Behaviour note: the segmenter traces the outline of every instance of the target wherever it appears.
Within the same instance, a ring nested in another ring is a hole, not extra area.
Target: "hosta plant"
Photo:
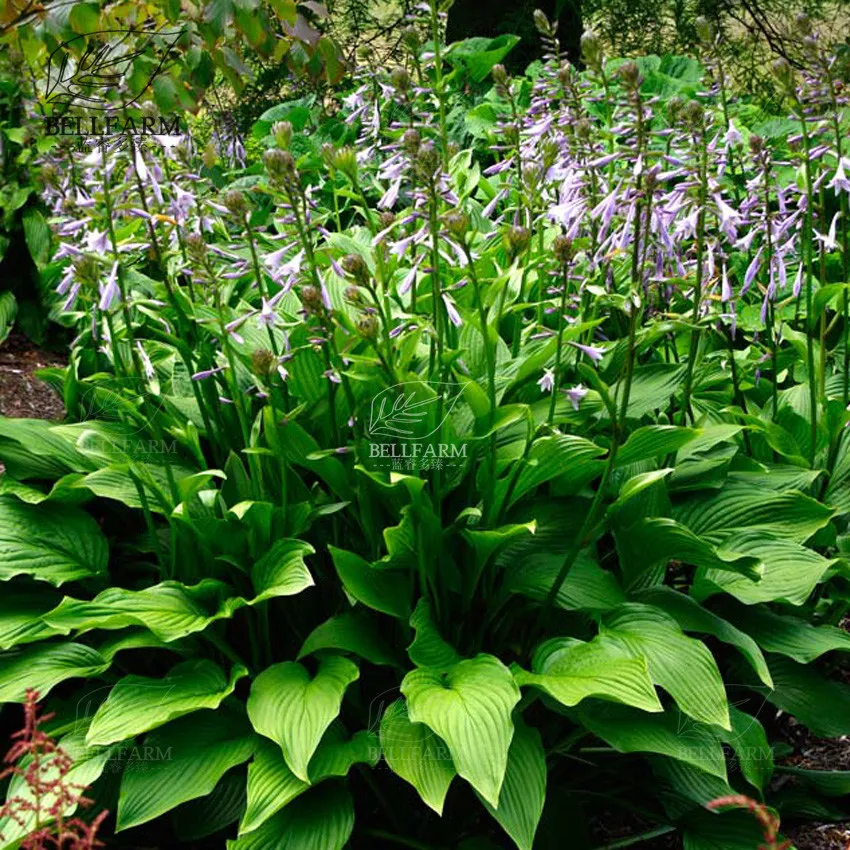
[[[76,333],[68,367],[44,373],[65,399],[67,423],[0,420],[0,576],[0,700],[19,703],[30,686],[48,699],[62,734],[74,738],[118,846],[192,844],[241,850],[340,850],[344,847],[544,848],[601,844],[595,826],[625,812],[636,841],[668,835],[690,849],[754,850],[761,833],[746,811],[715,813],[706,804],[737,793],[793,818],[838,811],[848,777],[774,763],[777,709],[824,738],[849,733],[850,690],[839,675],[848,595],[847,518],[850,507],[848,400],[846,101],[826,48],[807,31],[812,73],[776,67],[787,98],[772,117],[732,96],[706,29],[703,58],[608,59],[593,33],[584,34],[585,70],[563,63],[552,27],[537,16],[550,58],[516,80],[499,64],[505,43],[442,46],[440,10],[424,7],[406,34],[407,64],[359,79],[331,118],[302,101],[278,106],[251,129],[266,153],[239,172],[183,142],[70,156],[58,146],[42,166],[54,237],[55,317]]]

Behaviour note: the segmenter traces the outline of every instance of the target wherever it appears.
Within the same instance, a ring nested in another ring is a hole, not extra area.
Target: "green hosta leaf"
[[[313,581],[303,562],[303,555],[313,551],[309,544],[288,540],[278,540],[267,555],[255,564],[252,573],[256,595],[251,601],[231,595],[232,589],[220,580],[206,579],[194,586],[187,586],[175,581],[167,581],[140,591],[133,591],[115,587],[107,589],[90,602],[66,597],[56,608],[45,615],[45,622],[58,631],[67,634],[70,630],[117,629],[139,625],[147,628],[164,641],[172,641],[203,630],[216,620],[230,618],[242,606],[255,604],[270,598],[293,595],[313,585]]]
[[[617,546],[624,570],[631,581],[635,581],[646,572],[657,566],[666,566],[669,561],[675,559],[698,566],[745,575],[752,579],[758,579],[763,572],[758,558],[729,551],[729,547],[717,547],[692,532],[685,526],[672,519],[664,517],[647,517],[616,533]]]
[[[763,487],[779,491],[796,490],[807,491],[822,474],[822,470],[801,469],[800,467],[775,464],[758,470],[735,470],[729,473],[728,478],[730,482],[741,482],[748,486]]]
[[[784,655],[804,664],[810,663],[829,651],[850,651],[850,634],[839,628],[829,625],[815,626],[798,617],[780,615],[764,607],[749,607],[737,606],[731,618],[750,634],[766,651]]]
[[[605,614],[600,633],[610,640],[619,642],[623,649],[638,657],[645,657],[651,680],[666,690],[674,698],[681,709],[695,719],[729,729],[730,722],[724,685],[711,652],[702,642],[684,635],[677,622],[659,609],[646,605],[628,603],[620,608]]]
[[[371,612],[356,609],[333,617],[315,628],[306,639],[299,652],[297,660],[300,660],[307,655],[328,649],[334,649],[353,653],[375,664],[393,666],[398,666],[398,660],[395,656],[392,648],[381,635]]]
[[[118,681],[92,720],[87,737],[88,745],[102,745],[120,741],[161,726],[179,717],[199,710],[216,708],[234,690],[236,682],[248,673],[243,666],[235,666],[231,672],[229,680],[218,666],[207,660],[182,662],[176,666],[163,678],[159,679],[129,675]]]
[[[242,837],[227,842],[227,850],[341,850],[347,844],[354,827],[354,808],[348,791],[341,784],[323,783],[294,801],[258,829]]]
[[[605,610],[616,607],[626,601],[626,597],[614,574],[600,568],[588,551],[584,550],[578,555],[567,580],[560,586],[555,602],[557,607],[567,610]],[[508,570],[507,589],[509,593],[519,593],[540,601],[544,600],[557,577],[563,564],[563,556],[559,554],[542,553],[536,556],[518,559]]]
[[[798,443],[793,434],[776,422],[760,420],[757,416],[741,416],[749,427],[762,435],[770,448],[791,462],[802,466],[806,464],[805,456],[806,450]]]
[[[346,590],[354,599],[375,610],[405,620],[409,617],[409,586],[407,576],[396,571],[375,569],[366,561],[353,553],[329,546],[336,570]]]
[[[838,514],[843,516],[850,512],[850,433],[845,429],[840,441],[836,461],[824,495],[824,502],[836,508]]]
[[[765,492],[764,489],[737,482],[731,482],[717,494],[691,499],[675,511],[675,519],[687,526],[698,536],[710,535],[713,540],[725,539],[743,529],[752,529],[776,536],[786,541],[802,543],[830,521],[835,510],[797,491]]]
[[[560,486],[565,488],[562,492],[578,492],[602,472],[605,463],[598,459],[606,453],[605,449],[584,438],[571,435],[563,435],[541,438],[535,441],[517,479],[510,497],[510,504],[514,503],[531,490],[546,482],[557,478]],[[500,482],[500,486],[507,492],[510,483]]]
[[[53,607],[57,599],[53,592],[37,592],[33,590],[19,590],[6,587],[0,597],[0,650],[7,650],[17,645],[41,640],[58,632],[42,620],[42,616]]]
[[[451,645],[442,638],[432,620],[429,603],[424,599],[420,599],[410,620],[410,624],[415,631],[415,639],[408,649],[408,654],[412,662],[418,666],[429,666],[447,668],[461,660],[461,656],[457,653]]]
[[[676,819],[695,808],[694,804],[702,806],[717,798],[733,794],[733,790],[726,781],[678,759],[662,756],[650,756],[648,760],[656,777],[659,781],[658,795],[663,801],[667,815]]]
[[[120,831],[149,821],[185,802],[211,793],[227,770],[250,759],[255,746],[255,738],[248,723],[242,715],[222,709],[215,711],[199,711],[170,723],[146,736],[142,751],[150,747],[163,756],[156,761],[130,760],[122,776],[116,830]]]
[[[546,781],[547,775],[545,751],[538,731],[526,725],[521,719],[516,719],[513,739],[509,750],[507,768],[497,810],[479,795],[483,804],[521,850],[532,850],[534,839],[543,809],[546,796]]]
[[[13,293],[9,291],[0,292],[0,345],[6,340],[12,329],[17,312],[17,302]]]
[[[303,782],[291,772],[283,757],[280,747],[269,741],[260,739],[254,759],[248,768],[247,807],[240,823],[240,835],[256,830],[275,814],[310,787],[330,777],[345,776],[355,764],[364,763],[374,766],[381,755],[377,738],[372,732],[361,731],[348,739],[341,724],[334,723],[327,731],[309,765],[310,783]]]
[[[622,486],[615,502],[610,505],[608,513],[611,517],[625,509],[627,505],[650,488],[662,481],[674,471],[672,467],[667,467],[637,474],[629,478]]]
[[[19,575],[29,575],[39,580],[49,582],[57,586],[67,582],[101,575],[106,571],[108,556],[107,542],[94,519],[79,509],[62,505],[32,505],[23,503],[14,496],[0,496],[0,580],[4,581]]]
[[[274,542],[270,550],[257,561],[252,568],[251,575],[256,597],[252,600],[252,604],[272,598],[298,594],[303,590],[315,584],[304,562],[304,557],[315,552],[311,545],[303,541],[292,539],[282,539]]]
[[[776,768],[777,773],[790,774],[816,790],[821,794],[830,797],[841,797],[850,795],[850,771],[846,770],[835,771],[806,769],[781,765]]]
[[[683,761],[722,779],[727,780],[726,767],[720,739],[712,728],[691,720],[678,712],[669,710],[661,714],[649,714],[634,708],[607,703],[586,703],[577,710],[578,716],[585,727],[598,737],[606,741],[617,750],[624,753],[642,752],[659,754]]]
[[[493,67],[503,59],[520,41],[520,37],[512,34],[502,34],[495,38],[475,37],[452,43],[447,49],[445,59],[454,67],[465,68],[473,81],[480,82],[485,79]]]
[[[86,678],[98,675],[108,669],[110,661],[94,648],[76,643],[52,643],[37,645],[3,654],[0,658],[0,703],[23,701],[28,687],[37,690],[41,698],[45,698],[53,687],[69,678]]]
[[[227,598],[230,588],[221,581],[206,579],[197,585],[189,587],[174,581],[168,581],[140,591],[133,591],[115,587],[105,590],[90,602],[66,597],[56,608],[45,615],[45,623],[66,634],[72,630],[85,631],[93,629],[121,629],[130,626],[144,626],[164,641],[172,641],[203,630],[215,620],[230,617],[245,601],[239,598]]]
[[[51,230],[42,212],[33,206],[24,211],[22,218],[25,240],[31,256],[37,268],[42,271],[49,262],[51,253]]]
[[[509,670],[496,657],[482,654],[473,659],[461,661],[447,670],[423,667],[408,673],[401,686],[402,695],[406,696],[410,719],[413,723],[424,723],[446,742],[459,775],[465,779],[494,807],[498,806],[499,794],[505,774],[508,751],[513,733],[511,713],[521,694]]]
[[[187,844],[212,835],[237,822],[245,808],[246,800],[246,787],[244,771],[238,768],[225,774],[210,794],[187,802],[173,810],[170,817],[176,837]]]
[[[752,850],[763,843],[763,836],[758,823],[749,811],[725,811],[721,813],[703,811],[696,812],[687,819],[684,826],[684,850]]]
[[[815,736],[827,738],[850,734],[850,687],[840,682],[829,679],[811,665],[802,665],[780,655],[768,655],[767,659],[774,683],[774,689],[770,690],[754,682],[750,687],[762,695],[775,706],[793,716],[807,727]],[[742,679],[746,681],[746,671],[742,671]]]
[[[651,425],[639,428],[632,433],[617,454],[616,462],[619,466],[659,457],[663,459],[666,455],[671,454],[698,437],[702,432],[698,429],[664,425]]]
[[[49,491],[13,479],[7,472],[0,479],[0,494],[14,496],[22,502],[35,505],[49,500],[69,505],[82,504],[89,500],[90,496],[85,490],[78,489],[77,485],[85,476],[79,473],[71,473],[63,476],[55,481]]]
[[[445,798],[456,771],[447,746],[426,724],[411,722],[405,700],[396,700],[386,710],[381,720],[380,741],[384,757],[392,770],[416,789],[423,801],[438,814],[442,815]]]
[[[297,423],[291,420],[281,425],[275,425],[273,409],[267,407],[265,412],[266,420],[265,433],[279,448],[288,462],[309,469],[321,478],[340,499],[347,500],[351,498],[352,492],[346,469],[337,457],[321,456],[319,443]],[[324,391],[321,385],[321,367],[318,368],[319,393]],[[300,362],[301,358],[294,358],[293,364]]]
[[[638,601],[648,603],[662,610],[676,620],[683,631],[709,634],[728,644],[735,646],[748,661],[763,683],[772,688],[772,682],[767,664],[759,645],[750,635],[737,628],[729,622],[703,607],[691,597],[667,587],[660,586],[643,590],[637,596]]]
[[[69,473],[83,473],[92,471],[99,466],[93,459],[85,455],[76,448],[76,438],[68,435],[48,421],[36,419],[0,419],[0,460],[5,466],[8,473],[18,480],[36,479],[55,480]]]
[[[734,437],[743,430],[743,426],[726,424],[704,424],[698,429],[700,434],[690,441],[678,452],[677,457],[678,462],[695,460],[721,445],[725,443],[729,446],[735,447]]]
[[[126,506],[138,508],[143,507],[142,496],[130,474],[128,464],[114,464],[97,470],[79,478],[73,482],[68,481],[66,490],[87,491],[99,497],[115,500]],[[169,513],[170,508],[170,496],[168,496],[168,477],[164,468],[148,464],[137,464],[134,473],[138,474],[142,490],[152,511],[163,514]],[[174,463],[171,467],[172,477],[178,481],[178,486],[183,485],[188,477],[185,471]],[[66,491],[60,490],[50,494],[51,499],[63,496]]]
[[[359,678],[359,670],[353,662],[341,656],[328,656],[321,659],[316,675],[312,678],[307,670],[298,662],[286,662],[267,668],[253,682],[248,702],[248,714],[255,729],[280,745],[288,766],[301,781],[309,782],[308,765],[326,730],[339,714],[346,687]]]
[[[546,656],[538,673],[529,673],[514,665],[512,670],[519,686],[537,686],[566,707],[574,706],[586,698],[595,696],[634,706],[652,712],[663,711],[648,673],[646,660],[630,657],[618,645],[602,636],[598,636],[588,644],[570,639],[558,639],[546,647]]]
[[[731,731],[721,735],[722,740],[731,746],[735,752],[738,764],[745,779],[762,793],[765,789],[773,774],[774,767],[773,754],[764,729],[758,719],[730,705]]]
[[[684,381],[686,370],[685,365],[658,363],[635,367],[631,383],[631,389],[627,414],[629,418],[638,419],[657,409],[666,408],[669,398],[675,394]],[[620,378],[611,388],[618,398],[623,394],[622,385],[624,379]]]
[[[745,555],[758,556],[764,566],[764,572],[759,582],[752,582],[747,578],[711,569],[697,571],[692,591],[695,598],[704,599],[719,591],[724,591],[745,604],[752,605],[760,602],[783,601],[793,605],[803,605],[834,561],[826,558],[814,551],[792,541],[766,535],[755,531],[747,530],[730,538],[725,546]]]
[[[534,534],[536,529],[536,523],[532,521],[528,523],[508,525],[493,529],[479,530],[463,529],[461,535],[473,553],[473,562],[470,566],[470,572],[476,581],[489,561],[502,550],[517,538],[522,538],[529,534]]]

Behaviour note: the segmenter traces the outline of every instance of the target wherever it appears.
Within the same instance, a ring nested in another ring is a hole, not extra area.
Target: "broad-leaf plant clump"
[[[21,704],[34,689],[55,714],[46,730],[74,760],[73,780],[87,787],[106,846],[226,847],[230,850],[334,850],[383,847],[538,850],[602,846],[594,825],[626,814],[640,836],[695,850],[754,850],[763,838],[758,820],[712,801],[745,800],[778,843],[776,813],[789,820],[839,812],[848,774],[782,765],[776,718],[781,711],[819,737],[850,735],[850,691],[840,665],[847,650],[850,401],[847,104],[828,46],[798,20],[811,62],[805,73],[780,60],[774,70],[785,97],[771,114],[735,97],[707,24],[700,58],[610,59],[592,31],[583,35],[584,68],[563,61],[552,25],[536,16],[549,56],[516,78],[499,63],[514,42],[441,44],[441,11],[422,6],[405,35],[405,64],[358,76],[333,111],[310,96],[272,108],[250,130],[263,155],[236,162],[183,136],[77,151],[60,139],[40,156],[52,250],[41,276],[56,290],[53,318],[74,332],[68,367],[43,373],[65,400],[67,422],[0,419],[0,701]],[[33,824],[0,822],[5,847],[19,847]]]

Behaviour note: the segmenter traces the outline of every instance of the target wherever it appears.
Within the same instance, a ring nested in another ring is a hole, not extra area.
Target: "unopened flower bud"
[[[408,90],[411,82],[409,73],[403,68],[395,68],[390,75],[390,84],[397,90],[404,93]]]
[[[454,210],[445,214],[444,219],[444,223],[449,233],[456,238],[462,240],[465,236],[469,227],[469,218],[462,210]]]
[[[573,243],[571,239],[565,235],[558,235],[554,240],[552,248],[555,258],[562,266],[566,266],[571,262],[574,255],[573,248]]]
[[[368,277],[368,267],[361,255],[355,253],[351,253],[342,258],[341,264],[345,272],[353,277],[357,280],[362,280]]]
[[[379,217],[379,223],[382,230],[384,230],[392,226],[396,219],[395,214],[388,210],[384,210]]]
[[[750,152],[755,156],[761,154],[764,148],[764,141],[762,137],[756,134],[751,134],[748,141]]]
[[[402,144],[405,150],[410,154],[415,154],[419,149],[421,142],[421,134],[413,128],[406,130],[402,138]]]
[[[597,70],[602,66],[602,48],[600,39],[592,29],[588,29],[583,32],[580,41],[581,53],[584,61],[590,68]]]
[[[417,166],[422,174],[427,178],[432,178],[440,163],[440,156],[433,143],[429,140],[420,146],[417,153]]]
[[[578,137],[583,140],[588,140],[591,134],[592,126],[590,122],[587,118],[580,118],[575,124],[575,132]]]
[[[712,23],[706,16],[698,16],[695,20],[695,29],[698,37],[703,44],[709,45],[713,43],[715,39],[715,31]]]
[[[691,128],[698,129],[702,126],[704,119],[704,109],[698,101],[693,100],[688,102],[684,110],[684,119]]]
[[[574,78],[574,67],[567,61],[563,61],[559,67],[558,74],[559,83],[565,88],[569,88],[572,83]]]
[[[513,225],[508,230],[506,235],[509,251],[513,257],[522,253],[528,247],[530,240],[530,232],[526,227],[519,225]]]
[[[74,276],[84,283],[92,285],[98,285],[100,278],[100,266],[97,260],[91,255],[82,255],[73,260]]]
[[[202,156],[203,165],[208,169],[214,168],[218,160],[218,156],[214,144],[211,142],[205,146]]]
[[[619,75],[625,87],[630,90],[635,91],[640,87],[642,81],[639,68],[636,62],[632,61],[628,61],[619,67]]]
[[[413,26],[408,26],[403,30],[402,37],[404,43],[410,52],[415,54],[417,52],[421,42],[418,30]]]
[[[293,156],[289,151],[276,148],[266,150],[263,156],[263,161],[267,172],[273,183],[282,183],[295,176],[295,162]]]
[[[249,208],[248,202],[243,192],[236,190],[230,190],[223,196],[223,201],[224,205],[235,219],[243,222],[247,215]]]
[[[287,121],[277,121],[272,126],[272,134],[278,147],[284,150],[289,149],[293,134],[293,128],[291,123]]]
[[[544,12],[540,9],[535,9],[533,15],[534,24],[539,33],[544,36],[552,37],[554,34],[554,30],[552,25]]]
[[[371,313],[363,314],[358,320],[357,325],[358,332],[366,339],[375,339],[378,334],[379,325],[377,317]]]
[[[356,304],[362,300],[362,294],[360,288],[354,285],[348,285],[344,291],[344,296],[348,301]]]
[[[493,80],[497,86],[506,86],[508,82],[508,75],[505,66],[499,63],[493,66],[491,70],[491,75]]]
[[[686,103],[683,98],[677,95],[670,98],[667,103],[667,112],[670,123],[675,125],[679,121]]]
[[[345,146],[336,152],[334,166],[347,177],[352,180],[355,180],[357,176],[358,166],[356,154],[353,148],[349,146]]]
[[[57,185],[58,175],[58,171],[54,165],[48,162],[43,165],[41,169],[41,178],[44,184],[50,187]]]
[[[267,349],[257,349],[252,354],[251,360],[253,373],[259,377],[267,376],[271,374],[276,370],[277,360],[273,352]]]
[[[207,244],[203,237],[200,233],[192,232],[186,236],[184,242],[188,254],[195,262],[202,263],[205,261],[207,254]]]
[[[319,312],[323,306],[322,301],[321,293],[317,287],[311,284],[308,284],[301,287],[300,294],[302,303],[305,309],[309,313]]]
[[[788,60],[783,57],[779,57],[773,62],[772,67],[773,72],[778,81],[785,87],[790,89],[793,85],[793,78],[794,80],[793,70]]]

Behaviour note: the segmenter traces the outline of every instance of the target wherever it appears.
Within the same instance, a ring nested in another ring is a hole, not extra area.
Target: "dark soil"
[[[34,375],[36,370],[49,366],[62,366],[66,363],[59,354],[38,349],[28,338],[13,333],[0,348],[0,415],[16,418],[36,418],[52,420],[64,419],[64,407],[62,401],[51,388]]]
[[[795,752],[780,763],[806,769],[827,771],[850,770],[850,737],[845,736],[835,739],[822,739],[811,735],[806,728],[792,717],[786,715],[779,718],[778,726],[781,737],[794,747]],[[850,820],[838,823],[813,822],[804,824],[790,824],[782,830],[783,835],[793,841],[797,850],[850,850]]]

